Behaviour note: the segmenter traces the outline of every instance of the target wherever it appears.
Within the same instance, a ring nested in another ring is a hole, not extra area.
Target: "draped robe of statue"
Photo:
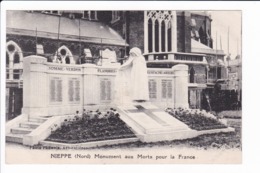
[[[142,54],[140,49],[138,48],[132,48],[130,51],[130,55],[128,60],[118,69],[117,75],[115,81],[115,95],[114,102],[117,104],[125,104],[130,103],[133,101],[147,101],[149,100],[148,79],[146,63],[145,59]]]

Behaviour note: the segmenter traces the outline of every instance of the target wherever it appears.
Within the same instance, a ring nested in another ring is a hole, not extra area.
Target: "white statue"
[[[128,60],[122,65],[121,65],[119,69],[115,80],[115,103],[119,103],[123,104],[133,102],[131,101],[136,101],[140,102],[149,100],[148,81],[146,62],[139,48],[132,48],[130,51],[130,55]]]

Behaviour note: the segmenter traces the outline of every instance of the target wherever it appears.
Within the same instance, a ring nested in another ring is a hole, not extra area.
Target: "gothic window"
[[[21,66],[15,67],[15,70],[14,68],[14,64],[18,64],[22,62],[23,56],[23,54],[21,48],[13,41],[8,41],[6,47],[6,66],[8,70],[7,73],[7,79],[19,79],[20,75]],[[9,68],[10,67],[12,68]]]
[[[9,79],[9,55],[10,54],[6,53],[6,79]]]
[[[20,58],[17,52],[14,54],[14,63],[20,63]]]
[[[6,53],[6,66],[8,69],[9,65],[9,55],[10,54]]]
[[[148,48],[149,52],[152,52],[152,38],[153,34],[152,31],[153,33],[152,29],[153,31],[152,25],[153,27],[152,23],[152,19],[149,19],[148,22]]]
[[[75,61],[71,52],[64,44],[63,46],[61,46],[55,54],[53,61],[55,63],[70,64],[75,64]]]
[[[169,21],[168,26],[168,30],[167,28],[168,35],[167,33],[168,37],[168,52],[171,51],[172,43],[172,33],[171,35],[172,31],[171,33],[172,27],[171,29],[171,24]]]
[[[70,64],[70,60],[68,56],[67,56],[65,60],[66,62],[66,64]]]
[[[155,22],[155,52],[159,52],[159,23],[157,19]]]
[[[161,28],[161,44],[162,52],[165,52],[165,23],[166,22],[162,21]]]
[[[146,51],[151,52],[167,52],[172,51],[172,41],[173,37],[172,35],[173,29],[172,24],[173,26],[173,15],[172,11],[146,11],[145,14],[146,25],[149,25],[144,28],[146,28],[145,32],[146,32],[146,42],[147,44]]]

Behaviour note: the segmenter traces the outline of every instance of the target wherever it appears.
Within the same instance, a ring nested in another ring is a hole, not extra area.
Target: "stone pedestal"
[[[23,67],[24,65],[23,76],[23,106],[22,113],[31,116],[36,116],[47,115],[47,72],[46,74],[47,68],[45,63],[47,62],[46,58],[34,55],[31,56],[25,57],[24,60]]]
[[[190,107],[188,105],[188,67],[189,66],[180,64],[181,65],[176,65],[172,67],[172,68],[174,72],[174,104],[175,108],[182,107],[182,108],[186,108]]]
[[[97,66],[92,64],[84,64],[83,67],[84,70],[83,75],[83,84],[84,88],[83,91],[84,99],[83,104],[84,102],[84,108],[88,106],[99,104],[99,83],[97,68]]]

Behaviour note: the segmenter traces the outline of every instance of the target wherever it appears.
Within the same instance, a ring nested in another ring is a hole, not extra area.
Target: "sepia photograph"
[[[237,2],[228,3],[216,2],[214,6],[208,2],[193,3],[175,2],[80,2],[35,3],[29,4],[14,2],[10,5],[1,6],[1,165],[1,172],[42,173],[58,171],[64,173],[76,171],[80,172],[147,172],[151,173],[166,172],[198,173],[210,172],[214,173],[223,172],[238,173],[257,169],[258,135],[257,100],[258,96],[257,81],[257,62],[254,54],[257,49],[257,29],[255,25],[257,4],[248,5]]]
[[[88,10],[31,10],[6,10],[5,102],[5,140],[6,164],[74,163],[95,164],[119,163],[130,164],[183,163],[181,164],[200,163],[242,164],[242,56],[241,52],[242,32],[242,11],[212,10],[120,10],[116,11]],[[26,158],[17,157],[16,152],[26,156]]]

